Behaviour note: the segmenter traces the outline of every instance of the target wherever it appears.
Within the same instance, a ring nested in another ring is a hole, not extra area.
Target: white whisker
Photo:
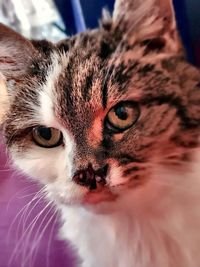
[[[26,267],[27,265],[27,263],[30,259],[31,267],[34,261],[34,257],[35,258],[33,254],[35,249],[35,256],[36,256],[38,249],[39,244],[47,228],[51,222],[55,215],[55,211],[43,228],[42,227],[46,219],[46,217],[47,219],[50,213],[51,215],[52,209],[55,207],[51,206],[50,205],[50,209],[47,212],[43,217],[42,221],[41,221],[39,226],[37,227],[37,231],[35,232],[34,237],[31,243],[30,253],[29,251],[28,255],[25,250],[24,252],[23,262],[22,260],[23,266],[21,267]],[[27,238],[27,241],[29,241],[32,233],[30,230],[29,235]],[[40,232],[41,228],[43,230]],[[25,247],[27,247],[26,245]]]
[[[10,258],[8,266],[11,266],[12,260],[13,262],[14,257],[16,257],[16,255],[20,253],[21,250],[23,250],[23,246],[22,245],[24,241],[24,237],[26,236],[29,231],[32,231],[36,223],[40,217],[49,206],[50,206],[51,202],[48,202],[48,203],[38,214],[31,222],[27,228],[26,228],[21,237],[17,243]]]
[[[53,214],[52,215],[49,219],[47,223],[44,227],[41,232],[40,231],[41,227],[45,220],[45,218],[44,217],[43,222],[41,222],[40,226],[35,234],[35,238],[33,242],[34,246],[31,247],[32,252],[30,252],[30,257],[31,263],[32,263],[30,267],[34,266],[35,259],[37,255],[39,247],[39,243],[41,242],[42,237],[43,237],[46,230],[51,223],[52,223],[52,226],[49,234],[49,238],[47,246],[46,253],[48,253],[49,246],[50,246],[49,244],[51,241],[53,233],[53,230],[55,226],[56,222],[57,214],[57,210],[54,210]],[[53,205],[50,211],[51,212],[54,207]],[[46,217],[48,217],[48,214],[46,214]],[[53,224],[52,222],[53,220]],[[40,234],[38,233],[40,232]]]

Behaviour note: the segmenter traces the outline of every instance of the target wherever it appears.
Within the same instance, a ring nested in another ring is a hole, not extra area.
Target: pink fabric
[[[53,216],[53,207],[47,207],[42,215],[36,220],[37,216],[45,207],[47,203],[42,200],[38,201],[37,199],[33,200],[28,209],[22,212],[22,208],[33,199],[35,195],[39,190],[39,186],[10,170],[8,165],[3,147],[0,143],[0,267],[75,267],[72,251],[66,243],[59,240],[57,236],[58,230],[58,223],[55,216]],[[43,235],[40,234],[44,231]]]

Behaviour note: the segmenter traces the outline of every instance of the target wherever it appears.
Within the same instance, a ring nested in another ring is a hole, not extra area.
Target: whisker
[[[35,208],[36,208],[39,203],[40,205],[41,200],[43,200],[45,196],[45,191],[44,193],[43,187],[37,194],[34,198],[32,202],[28,204],[30,205],[28,206],[27,207],[25,211],[24,209],[23,215],[22,215],[18,225],[19,228],[20,224],[22,225],[22,233],[25,230],[26,224],[31,214],[34,209]],[[35,201],[36,199],[36,201],[31,208],[30,210],[29,208],[31,203],[32,204],[34,200]]]
[[[34,187],[34,185],[30,185],[26,187],[22,189],[21,189],[15,193],[12,197],[13,198],[10,198],[7,204],[6,209],[8,213],[8,211],[12,202],[16,197],[17,199],[17,195],[20,194],[21,194],[26,191],[29,190],[29,189]]]
[[[39,217],[32,225],[27,233],[26,238],[24,241],[23,246],[21,248],[22,259],[21,261],[22,267],[26,267],[26,266],[25,262],[26,264],[27,252],[28,254],[27,250],[29,250],[28,244],[29,244],[31,240],[31,246],[32,248],[33,240],[32,242],[32,237],[33,233],[36,228],[35,227],[37,224]],[[47,216],[47,215],[50,211],[51,210],[47,210],[47,212],[44,217],[41,218],[45,219],[43,218]],[[31,257],[31,252],[29,253],[30,255]],[[42,215],[43,217],[43,214]],[[34,241],[34,238],[33,239]]]
[[[37,215],[31,222],[27,228],[26,228],[18,242],[15,247],[13,251],[9,261],[8,266],[11,266],[12,260],[13,262],[14,257],[16,257],[16,255],[20,253],[20,252],[23,248],[22,243],[23,245],[24,239],[24,238],[27,234],[29,230],[32,230],[32,227],[33,229],[36,223],[40,217],[49,206],[50,206],[51,202],[48,202],[48,203]],[[20,247],[21,245],[21,249]]]
[[[40,191],[36,193],[34,197],[24,206],[20,210],[16,215],[13,220],[9,228],[7,236],[7,242],[9,242],[11,235],[12,229],[14,226],[14,225],[19,217],[21,215],[20,219],[18,223],[17,230],[15,231],[16,235],[16,237],[18,237],[19,227],[23,216],[25,216],[26,210],[28,210],[30,206],[37,197],[39,193],[41,190]]]
[[[32,263],[30,267],[34,267],[34,263],[38,252],[39,247],[39,243],[41,242],[42,237],[43,237],[46,230],[51,223],[52,223],[51,231],[50,234],[49,238],[51,237],[52,239],[53,232],[54,226],[55,228],[57,216],[56,215],[58,214],[56,209],[55,208],[54,212],[50,218],[49,218],[47,223],[41,232],[39,236],[38,235],[40,230],[38,227],[38,230],[34,237],[36,237],[33,242],[34,244],[31,249],[32,249],[32,254],[31,252],[29,253],[33,255],[30,257],[31,263]],[[41,222],[40,229],[42,226],[42,225],[44,222]],[[47,249],[46,251],[48,251],[48,246],[49,242],[48,240]],[[54,206],[50,207],[52,208],[51,211],[54,207]],[[45,217],[44,220],[45,221]],[[53,224],[52,222],[53,220]]]
[[[50,249],[52,241],[53,235],[57,221],[58,216],[58,212],[56,210],[56,216],[53,224],[52,225],[49,236],[49,240],[47,246],[46,261],[46,266],[49,267],[50,263],[49,261],[50,255]]]
[[[38,250],[38,248],[37,248],[47,228],[51,222],[55,215],[55,211],[43,228],[42,227],[45,221],[49,214],[51,214],[52,210],[55,207],[51,206],[50,207],[50,208],[45,215],[44,215],[42,220],[40,224],[37,228],[37,230],[34,236],[30,250],[30,251],[27,256],[26,250],[25,252],[24,250],[23,265],[22,267],[26,267],[27,266],[26,264],[30,258],[30,262],[33,263],[33,262]],[[30,230],[29,235],[27,238],[27,241],[29,241],[32,233]],[[33,255],[34,253],[34,249],[35,251],[35,255]],[[41,228],[43,230],[40,232]],[[26,245],[25,247],[27,247]],[[34,227],[33,228],[34,230]]]
[[[36,192],[25,195],[17,197],[19,199],[23,199],[31,196],[37,194],[35,193]]]

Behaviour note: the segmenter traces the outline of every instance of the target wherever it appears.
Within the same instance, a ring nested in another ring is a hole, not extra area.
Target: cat
[[[62,226],[60,232],[61,238],[69,241],[76,249],[79,260],[78,265],[84,267],[200,267],[200,151],[199,147],[200,125],[200,71],[187,62],[177,29],[172,0],[116,0],[112,17],[105,13],[98,29],[86,31],[55,44],[45,41],[30,41],[1,24],[0,29],[0,71],[5,79],[7,91],[7,108],[1,119],[2,131],[7,148],[16,167],[42,184],[49,200],[53,200],[61,214]]]

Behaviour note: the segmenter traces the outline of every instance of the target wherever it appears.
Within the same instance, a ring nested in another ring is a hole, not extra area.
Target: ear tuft
[[[9,99],[7,89],[7,81],[12,80],[18,79],[24,75],[25,75],[28,68],[37,52],[37,51],[31,43],[31,42],[6,26],[0,23],[0,125],[3,124],[4,119],[7,112],[9,108]]]
[[[113,23],[116,29],[121,32],[122,38],[128,42],[131,46],[135,43],[139,43],[142,45],[146,45],[146,52],[155,51],[161,51],[167,53],[182,53],[182,47],[176,26],[176,21],[173,6],[172,0],[116,0],[115,5],[113,16]]]

